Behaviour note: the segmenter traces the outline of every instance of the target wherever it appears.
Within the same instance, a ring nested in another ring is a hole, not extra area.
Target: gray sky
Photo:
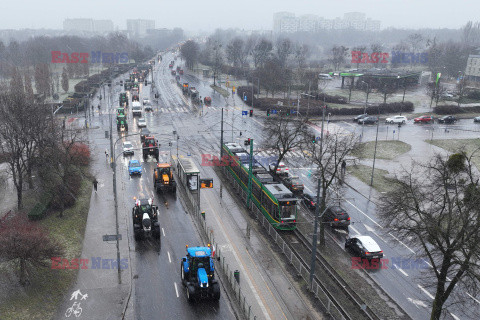
[[[174,1],[156,0],[0,0],[0,10],[2,17],[0,21],[0,29],[41,28],[62,29],[64,18],[87,18],[112,20],[117,28],[126,29],[126,19],[135,19],[139,18],[156,20],[156,28],[167,28],[180,27],[188,31],[210,31],[216,28],[266,29],[272,29],[273,13],[281,11],[287,11],[297,14],[314,14],[330,19],[343,16],[343,13],[355,11],[366,13],[372,19],[381,20],[383,28],[391,26],[402,28],[418,28],[422,27],[441,28],[459,28],[469,20],[479,20],[480,1],[472,0],[318,0],[242,0],[238,1],[214,0],[178,0]]]

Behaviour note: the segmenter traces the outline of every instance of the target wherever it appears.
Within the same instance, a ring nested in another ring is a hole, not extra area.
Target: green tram
[[[281,230],[292,230],[296,229],[297,211],[297,203],[299,199],[295,197],[291,191],[281,183],[262,183],[254,174],[252,177],[252,200],[255,205],[262,213],[272,225],[275,228]],[[238,144],[223,144],[224,157],[228,156],[230,160],[227,165],[223,167],[225,171],[229,173],[239,184],[244,191],[248,192],[249,164],[244,165],[236,155],[238,152],[246,153],[245,149],[241,148]],[[266,173],[265,169],[262,173]]]

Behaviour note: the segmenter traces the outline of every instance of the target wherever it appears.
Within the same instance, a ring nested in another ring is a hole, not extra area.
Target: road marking
[[[350,224],[350,229],[352,229],[356,234],[357,235],[361,235],[361,233],[352,226]]]
[[[306,189],[311,193],[314,193],[306,186],[303,187]]]
[[[341,121],[344,123],[352,127],[356,127],[354,125],[345,121]]]
[[[475,298],[468,293],[465,293],[475,301],[480,304],[480,301]]]
[[[393,267],[399,271],[403,274],[408,277],[408,274],[395,264],[393,264]]]
[[[408,296],[407,300],[412,303],[418,308],[418,306],[421,306],[427,308],[427,306],[424,302],[420,300],[416,300],[409,297]]]
[[[365,213],[357,207],[351,202],[349,200],[345,199],[347,202],[355,208],[361,213],[374,223],[380,228],[383,229],[383,227],[371,218]]]
[[[456,320],[461,320],[461,319],[452,313],[450,311],[451,316]]]
[[[420,285],[417,286],[428,296],[432,299],[434,299],[434,296],[430,294],[427,290]]]
[[[165,233],[163,227],[162,229],[162,233],[165,238]]]
[[[179,298],[179,294],[176,282],[174,282],[175,289],[177,298]]]
[[[364,225],[368,232],[370,232],[377,236],[378,238],[385,242],[386,242],[383,238],[376,233],[373,228],[364,223]]]
[[[171,260],[171,257],[169,251],[167,251],[169,262],[169,263],[173,262]]]
[[[410,248],[397,238],[391,233],[388,234],[391,236],[400,243],[404,246],[414,254],[415,254],[417,253]]]

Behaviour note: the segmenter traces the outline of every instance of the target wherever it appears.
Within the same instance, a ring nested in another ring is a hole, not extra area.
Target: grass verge
[[[8,298],[0,303],[0,317],[5,320],[12,319],[18,320],[23,319],[53,319],[58,306],[62,303],[64,296],[71,288],[77,276],[78,270],[53,270],[49,267],[46,268],[34,269],[30,270],[30,286],[23,287],[14,283],[10,283]],[[81,255],[83,238],[85,230],[91,194],[91,181],[84,179],[75,205],[65,210],[63,218],[59,218],[57,212],[52,212],[39,222],[50,234],[54,238],[60,242],[64,249],[64,257],[68,259],[77,258]],[[0,273],[17,271],[17,265],[3,263],[0,267]],[[18,281],[17,277],[10,277],[10,282]]]
[[[385,170],[381,169],[375,169],[374,173],[373,182],[373,188],[382,193],[392,191],[394,191],[398,185],[397,180],[392,178],[387,177],[389,172]],[[370,185],[372,171],[372,167],[363,165],[350,166],[347,171],[358,179],[365,183],[365,184]]]
[[[471,158],[473,163],[477,168],[480,168],[480,149],[480,138],[474,139],[448,139],[430,140],[426,140],[426,142],[446,150],[450,152],[455,153],[462,151],[466,152],[469,157],[475,150],[476,152],[475,156]]]
[[[210,85],[210,87],[221,94],[222,96],[227,97],[229,96],[229,92],[225,89],[222,88],[218,86]]]
[[[376,158],[379,159],[391,160],[397,157],[402,154],[407,152],[411,150],[411,145],[401,141],[397,141],[393,140],[385,141],[382,140],[377,142]],[[363,159],[373,159],[375,151],[375,141],[368,141],[370,142],[361,143],[352,153],[353,156]]]

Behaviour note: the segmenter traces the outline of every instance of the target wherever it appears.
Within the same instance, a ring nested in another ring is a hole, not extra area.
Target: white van
[[[141,116],[142,112],[142,106],[140,102],[139,101],[135,101],[133,102],[132,103],[132,112],[133,116]]]
[[[328,74],[319,74],[318,77],[321,80],[333,80],[333,78]]]

